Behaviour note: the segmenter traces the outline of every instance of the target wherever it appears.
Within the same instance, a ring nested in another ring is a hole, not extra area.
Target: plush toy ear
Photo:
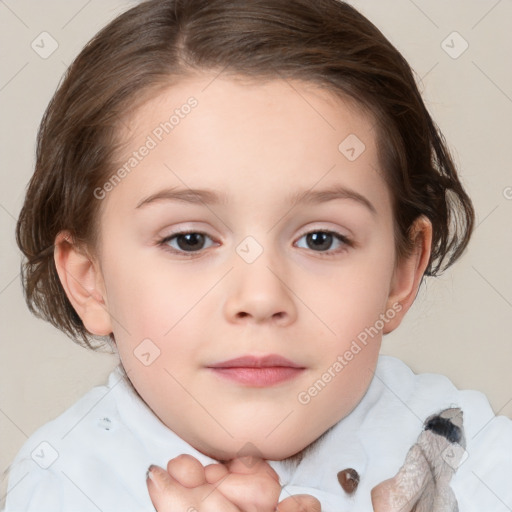
[[[105,288],[102,275],[98,263],[87,253],[86,249],[75,242],[69,232],[60,232],[55,240],[54,258],[60,281],[70,302],[82,321],[85,327],[91,334],[103,336],[108,335],[112,332],[111,318],[107,306]]]
[[[397,328],[416,297],[420,284],[430,258],[432,237],[432,223],[423,215],[416,219],[409,232],[409,235],[414,244],[414,248],[410,256],[397,261],[392,280],[388,297],[386,310],[393,309],[397,314],[387,322],[383,330],[383,334],[387,334]],[[400,305],[399,309],[396,305]]]

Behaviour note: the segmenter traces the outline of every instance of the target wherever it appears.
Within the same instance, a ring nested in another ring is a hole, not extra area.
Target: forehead
[[[246,203],[258,199],[256,191],[262,191],[261,199],[277,198],[281,194],[314,187],[317,182],[326,185],[347,181],[354,187],[367,190],[373,195],[380,193],[384,184],[379,168],[373,119],[352,101],[343,99],[317,85],[288,79],[260,81],[206,74],[191,77],[161,90],[132,113],[127,113],[124,125],[119,134],[122,144],[117,156],[116,170],[124,168],[123,177],[109,195],[109,200],[128,202],[132,207],[140,202],[140,198],[155,192],[155,188],[164,185],[194,188],[201,187],[220,190],[227,199],[231,192]]]

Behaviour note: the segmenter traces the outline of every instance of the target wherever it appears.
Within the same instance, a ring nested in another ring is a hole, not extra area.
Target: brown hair
[[[116,138],[122,118],[156,90],[196,71],[212,70],[255,79],[290,78],[320,85],[335,94],[352,99],[375,118],[381,164],[393,198],[397,258],[410,254],[412,247],[409,231],[415,219],[424,214],[433,224],[432,253],[425,275],[435,275],[447,268],[461,255],[468,243],[474,223],[473,207],[461,184],[442,135],[430,116],[421,98],[411,68],[403,57],[373,24],[349,5],[338,0],[148,0],[129,10],[111,22],[89,42],[71,65],[43,117],[38,137],[36,166],[16,228],[17,242],[27,260],[22,266],[23,285],[30,310],[55,325],[77,341],[92,348],[94,339],[86,330],[70,303],[59,280],[53,257],[55,236],[62,230],[70,230],[75,241],[94,246],[100,202],[92,192],[114,173]]]

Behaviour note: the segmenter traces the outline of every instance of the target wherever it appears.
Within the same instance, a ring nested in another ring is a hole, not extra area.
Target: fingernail
[[[146,480],[149,478],[155,485],[159,491],[160,489],[161,491],[161,487],[158,481],[158,479],[155,473],[158,471],[159,467],[152,464],[149,467],[146,474]]]

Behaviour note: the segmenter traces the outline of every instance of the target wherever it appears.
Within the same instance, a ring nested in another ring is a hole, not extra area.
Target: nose
[[[295,296],[292,290],[290,274],[284,270],[284,265],[279,266],[264,252],[255,262],[247,263],[241,259],[235,263],[235,267],[229,274],[229,289],[224,305],[225,318],[231,323],[252,323],[256,324],[271,323],[281,326],[285,326],[294,322],[297,316]]]

